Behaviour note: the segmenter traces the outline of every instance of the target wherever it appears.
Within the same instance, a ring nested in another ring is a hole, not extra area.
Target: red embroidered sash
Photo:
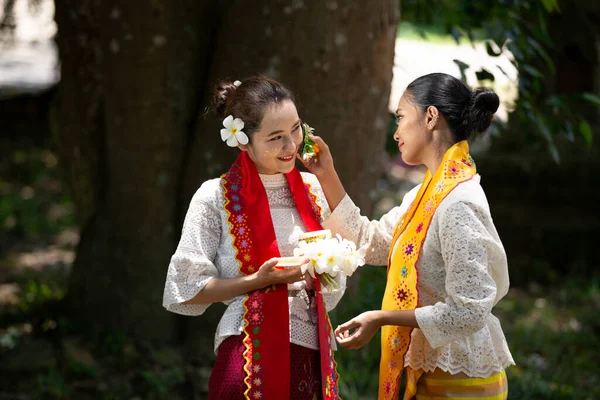
[[[287,284],[279,284],[248,293],[244,302],[245,313],[244,342],[246,349],[244,353],[246,375],[245,382],[247,389],[244,396],[248,399],[279,399],[287,397],[290,391],[290,345],[288,293]],[[236,258],[240,263],[240,273],[247,275],[254,273],[263,263],[271,258],[280,256],[270,212],[266,191],[254,164],[245,151],[242,151],[227,173],[221,177],[221,183],[224,189],[225,205],[230,226],[229,232],[233,239],[233,245],[237,252]],[[331,346],[331,325],[326,310],[318,279],[316,279],[318,322],[323,397],[325,400],[338,399],[338,376]],[[309,186],[304,184],[300,173],[296,168],[285,176],[298,210],[308,231],[320,230],[319,216],[320,212]]]

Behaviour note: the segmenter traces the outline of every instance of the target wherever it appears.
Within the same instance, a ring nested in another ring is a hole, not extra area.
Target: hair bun
[[[227,105],[233,94],[238,87],[232,82],[220,82],[215,88],[213,98],[213,102],[215,111],[220,115],[224,115],[227,108]]]
[[[482,133],[490,126],[493,116],[498,109],[500,103],[499,98],[496,93],[488,89],[480,88],[472,92],[471,96],[471,100],[468,112],[468,117],[473,133]]]

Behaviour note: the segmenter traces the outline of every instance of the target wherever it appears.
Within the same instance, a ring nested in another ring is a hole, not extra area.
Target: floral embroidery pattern
[[[262,312],[263,301],[261,292],[255,291],[250,294],[246,304],[247,310],[245,319],[249,325],[247,330],[252,334],[245,338],[246,349],[245,354],[251,357],[251,363],[248,372],[250,373],[248,379],[252,383],[251,390],[251,397],[255,399],[262,399],[264,396],[263,383],[264,381],[262,364],[260,362],[260,356],[261,338],[260,340],[261,324],[265,318]]]
[[[241,183],[242,179],[240,167],[236,162],[225,176],[220,180],[224,189],[226,203],[225,208],[228,213],[228,221],[230,225],[229,233],[233,236],[233,246],[236,251],[236,259],[240,260],[240,272],[245,275],[252,273],[256,270],[252,261],[252,247],[251,230],[249,226],[247,217],[244,212],[245,208],[241,194]],[[249,294],[244,304],[246,310],[244,317],[248,324],[246,337],[244,341],[247,377],[245,381],[249,388],[248,396],[253,399],[263,399],[265,395],[263,370],[260,351],[261,343],[260,335],[261,331],[261,325],[264,321],[263,304],[263,291],[256,291]]]
[[[434,202],[430,199],[431,200],[428,200],[426,205],[425,210],[427,213],[430,213],[432,210],[434,206]]]
[[[389,374],[387,378],[384,383],[381,384],[383,393],[385,393],[386,397],[391,398],[395,397],[394,396],[394,391],[397,390],[396,386],[393,381],[392,374]],[[395,368],[390,368],[390,371],[394,371],[397,372],[398,370],[397,366],[393,367]]]
[[[400,274],[402,278],[407,278],[408,276],[408,270],[406,266],[403,266],[401,269],[401,270]]]
[[[403,289],[400,289],[397,293],[397,298],[400,302],[404,302],[407,298],[408,297],[408,293]]]
[[[400,308],[398,309],[404,309],[403,306],[404,303],[411,303],[414,299],[413,293],[407,285],[403,284],[400,286],[396,287],[395,291],[394,292],[394,297],[396,301],[396,302]]]
[[[420,233],[423,228],[423,223],[421,223],[417,226],[416,231],[416,233]]]
[[[248,225],[247,217],[243,212],[243,200],[240,194],[242,177],[239,165],[235,164],[227,174],[223,176],[222,185],[226,194],[226,201],[225,208],[229,215],[228,220],[230,224],[230,228],[229,232],[234,238],[234,247],[237,251],[236,258],[244,260],[248,265],[245,269],[243,263],[240,267],[240,272],[245,275],[254,272],[255,268],[250,265],[252,259],[250,251],[252,244],[250,233],[250,229]]]
[[[307,391],[309,394],[313,394],[313,392],[317,392],[320,388],[320,382],[314,378],[312,371],[312,364],[309,359],[308,365],[308,369],[305,363],[303,367],[306,374],[308,378],[298,383],[298,390],[301,392]]]

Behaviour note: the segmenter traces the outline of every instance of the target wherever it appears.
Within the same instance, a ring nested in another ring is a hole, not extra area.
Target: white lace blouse
[[[462,373],[472,377],[487,377],[514,363],[498,319],[490,313],[493,307],[507,292],[509,284],[506,254],[493,223],[486,197],[479,183],[480,177],[476,176],[472,180],[459,185],[438,206],[428,230],[417,266],[419,278],[419,306],[415,312],[420,329],[413,330],[411,344],[405,359],[405,366],[430,372],[437,368],[453,374]],[[360,211],[347,195],[322,225],[356,242],[357,246],[371,245],[366,261],[372,265],[386,265],[394,227],[415,197],[420,184],[405,195],[401,205],[391,210],[378,221],[371,221],[360,215]]]
[[[210,305],[193,305],[181,304],[197,295],[213,277],[232,278],[241,276],[239,271],[240,263],[235,257],[232,237],[228,234],[229,224],[224,206],[223,190],[219,179],[212,179],[204,183],[193,196],[185,219],[179,244],[169,264],[163,298],[163,306],[168,310],[179,314],[196,316],[203,314]],[[267,193],[272,219],[281,256],[291,256],[298,242],[299,234],[305,232],[305,226],[296,207],[284,175],[260,175]],[[290,316],[290,342],[305,347],[318,350],[317,320],[315,300],[308,300],[305,289],[306,281],[288,285],[290,297],[288,297]],[[215,354],[223,340],[232,335],[240,335],[243,329],[244,296],[239,296],[224,302],[228,306],[217,327],[214,344]],[[318,181],[314,175],[302,172],[304,182],[310,184],[322,211],[322,218],[326,218],[330,212],[324,195]],[[341,290],[324,296],[328,312],[335,307],[343,295],[345,288],[345,279],[338,275],[337,280]]]

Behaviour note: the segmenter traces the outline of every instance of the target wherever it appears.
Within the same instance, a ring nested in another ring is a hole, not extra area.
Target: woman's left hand
[[[335,331],[336,341],[343,347],[352,350],[358,349],[369,343],[377,331],[381,326],[377,311],[369,311],[361,314],[347,322],[337,327]],[[353,328],[354,330],[350,332]]]

